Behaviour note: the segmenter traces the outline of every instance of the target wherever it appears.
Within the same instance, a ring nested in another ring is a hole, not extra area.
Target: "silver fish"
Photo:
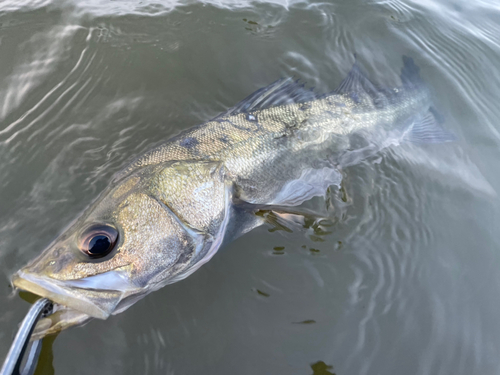
[[[453,136],[439,125],[428,91],[419,76],[419,70],[411,58],[405,57],[401,76],[402,86],[392,89],[380,89],[369,81],[356,63],[346,78],[334,92],[320,96],[291,79],[280,80],[256,92],[228,111],[205,123],[184,132],[139,157],[119,173],[97,200],[37,258],[13,276],[13,285],[57,302],[56,313],[39,324],[35,339],[84,322],[92,317],[103,319],[123,311],[147,294],[168,284],[182,280],[210,260],[222,245],[264,222],[251,207],[268,206],[296,206],[313,197],[324,195],[328,187],[342,182],[340,169],[353,164],[385,147],[406,141],[419,142],[443,142],[452,140]]]

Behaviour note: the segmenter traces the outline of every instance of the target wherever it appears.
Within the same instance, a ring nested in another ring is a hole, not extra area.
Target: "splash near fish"
[[[400,87],[389,89],[378,88],[365,76],[357,63],[335,91],[320,95],[291,79],[281,79],[259,90],[228,111],[205,123],[184,132],[139,157],[117,175],[100,197],[58,238],[37,258],[13,276],[13,285],[54,301],[56,313],[39,322],[34,339],[87,321],[92,318],[105,319],[126,309],[149,293],[169,284],[184,279],[210,260],[222,245],[264,223],[263,217],[255,214],[257,207],[290,207],[299,205],[315,196],[323,196],[330,185],[339,185],[342,179],[341,169],[353,165],[384,148],[404,142],[433,143],[452,141],[455,137],[441,126],[437,112],[433,109],[429,92],[420,77],[418,68],[411,58],[404,57]]]

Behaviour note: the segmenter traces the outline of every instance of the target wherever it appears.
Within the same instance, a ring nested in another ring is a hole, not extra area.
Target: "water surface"
[[[95,321],[45,341],[37,374],[338,374],[497,374],[500,367],[500,200],[500,121],[500,7],[496,1],[284,1],[106,1],[6,0],[0,3],[0,222],[0,358],[4,358],[18,324],[30,306],[9,287],[10,275],[36,255],[105,188],[111,177],[137,155],[183,130],[208,120],[256,90],[284,76],[298,76],[321,93],[334,89],[348,72],[356,56],[371,78],[382,86],[398,86],[403,54],[414,57],[449,130],[459,137],[456,143],[436,145],[405,145],[388,149],[345,172],[344,189],[307,203],[308,208],[332,214],[320,227],[294,228],[293,234],[263,226],[233,242],[189,278],[153,293],[126,311],[105,321]]]

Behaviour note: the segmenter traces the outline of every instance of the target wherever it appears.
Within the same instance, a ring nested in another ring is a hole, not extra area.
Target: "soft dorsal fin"
[[[356,59],[350,71],[346,77],[337,88],[337,89],[332,92],[335,94],[353,94],[366,93],[371,96],[375,96],[379,91],[375,85],[368,79],[361,69]]]
[[[401,79],[403,86],[408,87],[414,87],[422,83],[420,75],[420,69],[414,62],[413,58],[403,55],[403,61],[404,65],[401,71]]]
[[[276,106],[294,103],[306,102],[318,98],[312,89],[306,89],[305,84],[291,78],[284,78],[278,80],[267,86],[258,90],[246,98],[223,114],[220,116],[233,115],[240,113],[246,113],[251,111],[260,110]]]

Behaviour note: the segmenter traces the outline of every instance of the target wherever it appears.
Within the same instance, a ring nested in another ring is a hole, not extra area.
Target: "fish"
[[[115,175],[109,185],[89,207],[36,258],[12,276],[12,286],[52,300],[55,304],[54,314],[40,321],[35,330],[34,339],[88,322],[92,318],[104,319],[124,311],[149,293],[189,276],[212,258],[222,246],[265,222],[264,216],[255,213],[263,207],[280,207],[285,209],[298,206],[315,196],[324,196],[328,188],[341,183],[343,170],[388,147],[406,142],[421,143],[441,143],[455,140],[454,135],[442,127],[442,118],[432,105],[431,95],[412,58],[404,56],[400,86],[393,88],[379,87],[369,80],[357,61],[337,89],[325,94],[319,94],[293,78],[281,79],[255,92],[235,106],[211,120],[187,130],[144,153]]]

